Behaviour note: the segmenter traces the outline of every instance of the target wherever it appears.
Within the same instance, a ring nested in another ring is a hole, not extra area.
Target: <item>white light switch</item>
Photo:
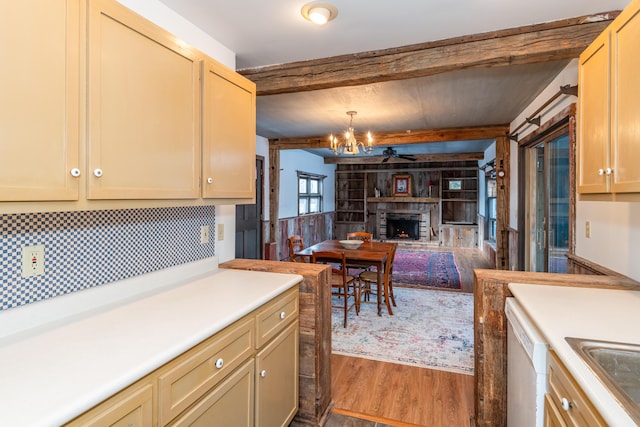
[[[36,276],[44,274],[44,245],[37,245],[33,246],[22,246],[22,277],[24,278]]]
[[[590,238],[591,236],[591,223],[590,221],[586,221],[585,224],[585,236],[586,238]]]
[[[217,240],[220,241],[224,240],[224,224],[218,224],[217,227]]]

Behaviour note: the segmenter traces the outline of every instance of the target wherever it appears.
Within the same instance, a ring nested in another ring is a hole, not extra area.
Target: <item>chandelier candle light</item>
[[[358,113],[355,111],[348,111],[346,114],[350,116],[350,122],[348,130],[344,133],[344,141],[340,141],[332,133],[330,136],[330,147],[336,155],[345,154],[357,155],[361,151],[365,153],[370,153],[373,149],[372,142],[373,144],[373,139],[371,133],[367,131],[367,143],[360,141],[356,141],[355,132],[353,128],[353,117]]]

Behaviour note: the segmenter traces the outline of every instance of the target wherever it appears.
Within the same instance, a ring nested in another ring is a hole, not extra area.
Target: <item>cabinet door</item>
[[[141,387],[133,386],[117,394],[82,416],[65,425],[65,427],[147,427],[153,426],[153,386],[148,383]]]
[[[621,14],[611,25],[611,77],[612,153],[612,176],[611,191],[616,193],[631,192],[640,192],[640,170],[638,166],[640,162],[640,105],[638,98],[640,91],[640,80],[637,75],[640,68],[640,58],[638,54],[638,49],[640,38],[640,1],[635,1],[624,10]]]
[[[254,423],[254,360],[252,359],[239,368],[227,379],[208,394],[200,401],[170,425],[173,427],[204,427],[219,426],[252,427]]]
[[[250,199],[251,203],[255,201],[255,146],[256,142],[255,123],[255,84],[243,77],[212,60],[206,60],[203,64],[203,137],[203,198],[212,198]]]
[[[577,143],[578,155],[578,193],[602,193],[608,191],[608,182],[607,175],[603,172],[610,166],[609,151],[610,127],[609,90],[610,85],[609,48],[609,31],[604,31],[580,56],[579,64],[578,131]]]
[[[265,427],[286,426],[293,418],[298,408],[298,321],[296,320],[262,350],[257,354],[256,361],[256,427]]]
[[[0,51],[0,92],[2,98],[0,105],[0,201],[55,200],[78,200],[79,179],[71,174],[71,168],[79,168],[78,145],[79,93],[79,25],[80,19],[79,2],[74,0],[35,0],[31,1],[4,1],[0,3],[0,38],[3,42]]]
[[[88,23],[88,152],[89,167],[87,195],[89,199],[186,199],[199,197],[200,148],[199,95],[199,53],[183,46],[171,35],[112,0],[93,0],[89,2]]]
[[[549,394],[546,394],[544,401],[544,427],[567,427],[567,425],[564,421],[558,409],[553,402]]]

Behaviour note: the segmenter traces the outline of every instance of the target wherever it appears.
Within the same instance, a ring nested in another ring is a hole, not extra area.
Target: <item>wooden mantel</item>
[[[367,200],[368,203],[437,203],[441,200],[439,198],[417,197],[368,197]]]

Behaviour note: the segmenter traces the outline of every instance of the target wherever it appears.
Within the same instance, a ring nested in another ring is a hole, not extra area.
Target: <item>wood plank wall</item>
[[[292,235],[302,235],[306,247],[310,246],[325,240],[333,239],[334,233],[335,212],[323,212],[323,213],[280,219],[278,223],[279,234],[277,238],[278,247],[277,260],[288,260],[289,256],[288,251],[288,237]]]

